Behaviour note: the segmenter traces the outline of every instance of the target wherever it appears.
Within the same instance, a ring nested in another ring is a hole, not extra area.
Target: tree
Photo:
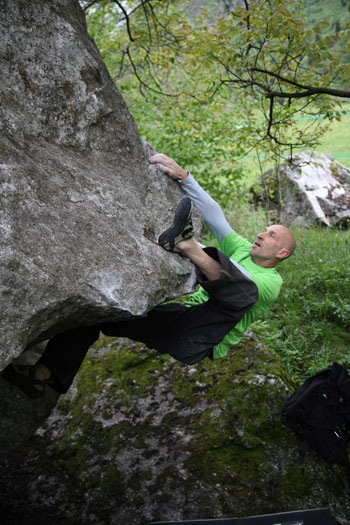
[[[325,35],[325,23],[320,23],[311,29],[307,27],[301,3],[293,0],[246,0],[242,3],[208,0],[199,4],[185,1],[145,0],[133,2],[99,0],[84,4],[87,12],[90,29],[121,90],[129,103],[136,100],[136,104],[131,109],[140,127],[166,144],[168,153],[180,147],[179,141],[191,140],[190,152],[182,151],[182,158],[196,164],[196,171],[207,171],[206,154],[218,159],[219,167],[215,175],[222,174],[221,186],[226,182],[229,171],[232,179],[232,159],[246,155],[252,150],[270,159],[293,154],[294,150],[314,147],[332,120],[341,118],[341,102],[350,97],[350,92],[347,88],[350,69],[333,50],[340,39],[348,44],[343,51],[349,51],[348,28],[344,25],[338,33]],[[135,80],[144,99],[143,103],[135,94]],[[199,151],[197,158],[193,159],[193,151]],[[147,107],[147,124],[143,111]],[[229,160],[230,167],[222,169]],[[233,179],[239,178],[234,172]]]

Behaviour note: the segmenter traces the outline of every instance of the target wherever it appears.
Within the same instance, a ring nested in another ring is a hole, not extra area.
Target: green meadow
[[[345,166],[350,167],[350,103],[343,104],[343,110],[345,113],[342,117],[341,121],[332,123],[328,132],[324,136],[320,145],[316,149],[316,151],[332,155],[339,162]]]

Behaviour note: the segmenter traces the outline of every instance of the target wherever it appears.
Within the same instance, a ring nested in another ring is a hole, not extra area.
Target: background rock
[[[0,339],[0,370],[34,344],[75,326],[125,318],[144,314],[156,304],[191,290],[194,283],[193,266],[187,261],[167,253],[151,242],[172,220],[173,212],[181,193],[179,186],[147,162],[152,149],[141,140],[136,126],[121,96],[111,80],[94,43],[87,35],[83,13],[77,0],[59,0],[52,2],[41,0],[1,1],[0,20],[0,210],[1,306],[2,324]],[[9,443],[10,438],[3,423],[0,428]],[[7,387],[1,397],[8,393]]]
[[[350,221],[350,169],[343,166],[332,157],[324,154],[305,152],[294,156],[292,160],[285,161],[278,168],[279,172],[280,190],[275,188],[275,197],[274,202],[281,210],[281,217],[285,225],[292,225],[311,226],[317,224],[322,224],[326,226],[337,226],[341,228],[347,228]],[[276,174],[275,168],[265,173],[264,177],[267,181]],[[283,202],[278,201],[277,197],[282,191]]]

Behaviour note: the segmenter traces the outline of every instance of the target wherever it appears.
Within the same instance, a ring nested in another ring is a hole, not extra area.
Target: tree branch
[[[308,86],[289,79],[278,74],[270,71],[255,67],[247,70],[252,73],[262,73],[270,77],[275,78],[281,82],[303,90],[303,91],[288,92],[272,90],[269,89],[261,83],[252,81],[267,92],[267,98],[275,97],[292,99],[295,98],[301,98],[319,94],[323,94],[330,95],[335,97],[350,98],[350,91],[341,89],[322,87]]]
[[[118,0],[114,0],[114,1],[124,15],[124,16],[126,23],[127,31],[129,38],[131,42],[135,42],[135,40],[132,35],[130,25],[130,21],[129,16],[123,5]]]

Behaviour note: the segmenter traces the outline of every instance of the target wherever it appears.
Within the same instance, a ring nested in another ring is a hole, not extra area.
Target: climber
[[[188,295],[184,302],[175,302],[158,305],[143,317],[136,317],[123,321],[80,327],[57,335],[49,341],[43,354],[35,365],[21,365],[11,364],[3,371],[2,376],[16,385],[32,398],[41,397],[47,384],[60,393],[67,392],[89,348],[102,333],[108,336],[123,337],[142,342],[161,353],[169,354],[182,363],[193,364],[207,357],[216,360],[227,355],[229,349],[240,341],[249,325],[263,314],[277,298],[282,284],[282,279],[276,269],[277,265],[291,255],[295,248],[295,240],[289,229],[277,224],[266,227],[256,238],[253,244],[236,233],[228,223],[219,204],[197,183],[191,174],[166,155],[156,154],[149,159],[150,164],[159,164],[160,170],[179,184],[184,194],[176,209],[173,222],[158,238],[158,244],[165,250],[189,259],[195,266],[198,290]],[[206,224],[219,243],[219,249],[212,247],[204,247],[195,240],[192,222],[192,204],[200,210]]]

